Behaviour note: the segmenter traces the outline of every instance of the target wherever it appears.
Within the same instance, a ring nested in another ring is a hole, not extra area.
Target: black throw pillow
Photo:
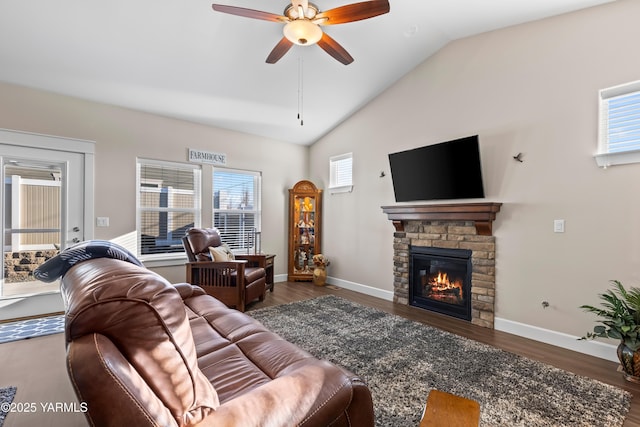
[[[57,255],[39,266],[34,272],[34,277],[41,281],[48,282],[52,282],[61,277],[73,266],[84,261],[97,258],[111,258],[129,262],[139,266],[143,266],[141,262],[132,254],[126,249],[116,244],[109,241],[99,240],[89,240],[77,244],[67,248]]]

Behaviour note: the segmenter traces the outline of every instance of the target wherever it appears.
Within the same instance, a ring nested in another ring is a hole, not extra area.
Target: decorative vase
[[[324,286],[326,282],[326,279],[327,275],[325,266],[316,266],[313,272],[313,281],[314,285],[319,286]]]
[[[640,350],[634,351],[621,342],[617,349],[617,354],[620,361],[623,374],[625,379],[632,382],[640,383]]]

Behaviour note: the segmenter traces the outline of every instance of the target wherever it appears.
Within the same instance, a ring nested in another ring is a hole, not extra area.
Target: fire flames
[[[430,278],[425,289],[428,297],[440,300],[447,300],[451,299],[455,300],[455,303],[459,303],[463,297],[463,284],[461,280],[450,279],[446,272],[438,272],[437,276]]]
[[[429,283],[431,285],[431,289],[436,292],[441,291],[451,290],[456,288],[462,291],[462,283],[456,281],[452,282],[449,278],[447,273],[439,272],[438,271],[438,275],[432,279]]]

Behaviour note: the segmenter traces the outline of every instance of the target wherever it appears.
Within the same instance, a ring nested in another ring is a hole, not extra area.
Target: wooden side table
[[[236,255],[236,259],[240,259],[248,261],[249,266],[256,267],[261,267],[265,269],[266,275],[266,288],[272,292],[273,292],[274,288],[274,266],[275,254],[263,254],[247,255],[244,254],[240,255]]]
[[[451,426],[462,427],[478,427],[480,418],[480,406],[478,402],[434,389],[430,391],[423,417],[420,423],[419,427],[447,427]]]

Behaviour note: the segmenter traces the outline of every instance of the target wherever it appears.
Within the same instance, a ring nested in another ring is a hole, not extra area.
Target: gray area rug
[[[10,342],[13,341],[64,332],[64,323],[65,319],[64,315],[50,316],[25,320],[3,323],[0,324],[0,343]]]
[[[356,373],[366,381],[372,393],[377,427],[418,426],[430,389],[437,389],[472,399],[481,403],[481,426],[621,426],[629,409],[631,396],[627,391],[584,377],[434,328],[333,296],[326,296],[310,300],[255,310],[247,313],[275,332],[319,358],[327,359]]]
[[[0,388],[0,427],[3,425],[10,408],[10,406],[16,394],[17,388],[12,386],[13,387]]]

